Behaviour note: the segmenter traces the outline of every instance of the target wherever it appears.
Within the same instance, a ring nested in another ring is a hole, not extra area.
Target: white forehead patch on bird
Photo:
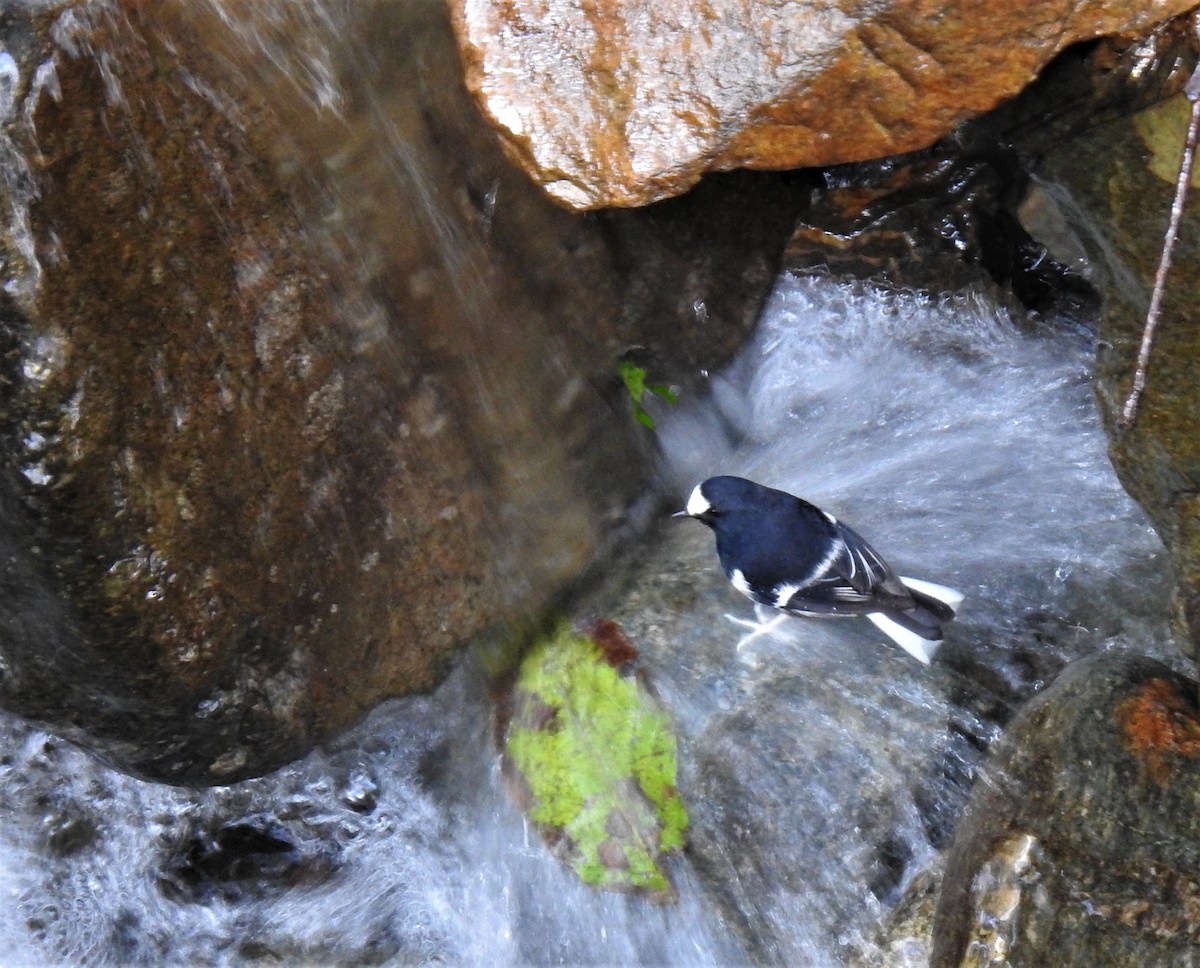
[[[743,573],[740,569],[735,569],[729,574],[729,579],[734,588],[747,597],[753,598],[754,596],[749,584]]]
[[[686,511],[690,516],[697,517],[705,513],[710,510],[711,506],[707,499],[703,496],[701,489],[701,485],[696,485],[688,499],[686,507]]]

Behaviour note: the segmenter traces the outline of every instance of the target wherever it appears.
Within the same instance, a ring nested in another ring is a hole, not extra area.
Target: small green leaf
[[[642,892],[661,902],[675,899],[665,867],[665,854],[683,847],[688,815],[676,788],[676,746],[669,719],[636,679],[624,678],[604,660],[601,650],[591,639],[573,634],[564,626],[535,646],[522,663],[512,694],[512,716],[506,733],[505,764],[527,796],[526,811],[553,850],[585,882],[601,889]]]
[[[668,384],[646,384],[646,369],[626,360],[618,363],[618,371],[629,395],[634,418],[645,426],[653,430],[654,420],[644,408],[642,401],[647,391],[672,404],[679,402],[677,396]]]
[[[621,377],[631,398],[636,402],[640,401],[645,391],[645,385],[646,371],[641,367],[629,361],[621,361],[618,368]]]
[[[676,404],[678,400],[677,396],[669,385],[662,384],[656,384],[652,385],[647,385],[646,389],[663,399],[670,404]]]

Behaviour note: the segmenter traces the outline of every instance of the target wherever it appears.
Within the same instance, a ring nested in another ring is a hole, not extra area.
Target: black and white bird
[[[714,530],[719,561],[732,585],[758,605],[779,609],[783,614],[762,625],[736,620],[756,630],[739,643],[738,649],[790,616],[841,617],[865,616],[908,653],[927,665],[943,637],[942,625],[952,619],[964,596],[952,588],[897,575],[878,553],[852,529],[810,503],[785,492],[738,477],[720,476],[707,479],[693,489],[685,509],[675,515],[695,518]]]

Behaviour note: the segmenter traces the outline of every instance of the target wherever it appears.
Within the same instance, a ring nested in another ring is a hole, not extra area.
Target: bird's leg
[[[725,618],[734,624],[751,629],[750,634],[743,636],[736,645],[736,651],[740,652],[751,642],[760,636],[768,634],[790,617],[785,613],[779,613],[769,621],[751,621],[739,618],[726,612]]]

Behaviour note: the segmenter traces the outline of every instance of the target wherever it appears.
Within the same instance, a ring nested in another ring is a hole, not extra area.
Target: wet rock
[[[806,496],[868,534],[885,555],[912,554],[904,573],[928,575],[966,591],[968,598],[930,667],[919,667],[866,624],[795,619],[738,652],[739,630],[725,618],[750,619],[752,612],[719,570],[710,533],[690,521],[673,521],[639,550],[628,575],[611,574],[599,601],[582,604],[619,623],[679,728],[679,788],[690,817],[688,855],[705,887],[757,962],[925,965],[932,884],[914,882],[937,874],[937,856],[950,840],[981,760],[1015,712],[1070,660],[1100,648],[1139,648],[1165,640],[1163,565],[1144,516],[1112,478],[1086,372],[1091,345],[1070,327],[1018,330],[1008,322],[985,338],[976,296],[946,312],[944,332],[878,336],[889,317],[871,315],[877,298],[895,320],[912,321],[935,305],[909,293],[840,301],[827,314],[818,293],[846,293],[851,284],[821,277],[781,283],[771,310],[743,357],[714,383],[714,416],[681,412],[662,422],[665,446],[691,478],[677,488],[682,499],[701,472],[744,473]],[[843,384],[832,377],[847,356],[878,338],[890,353],[906,338],[916,349],[902,361],[856,363]],[[863,455],[877,453],[882,438],[904,442],[882,467]],[[901,907],[890,936],[876,936],[876,920]],[[1042,451],[1028,447],[1043,432],[1061,436]],[[722,418],[731,429],[727,451],[715,443]],[[856,449],[855,437],[869,427],[880,436]],[[964,396],[933,387],[968,387]],[[1011,378],[1011,397],[998,391]]]
[[[1200,638],[1200,458],[1197,417],[1200,412],[1200,344],[1193,321],[1195,294],[1200,286],[1200,219],[1193,206],[1182,222],[1155,343],[1148,382],[1134,427],[1121,427],[1121,415],[1131,383],[1171,205],[1188,110],[1182,97],[1129,119],[1115,121],[1046,155],[1041,166],[1044,183],[1027,213],[1034,232],[1049,240],[1070,238],[1086,252],[1094,284],[1103,291],[1104,305],[1094,378],[1097,397],[1109,436],[1112,460],[1125,488],[1145,507],[1171,553],[1177,584],[1175,611],[1185,647],[1195,654]]]
[[[986,965],[1186,966],[1200,964],[1200,852],[1196,826],[1200,797],[1200,720],[1194,699],[1195,683],[1148,658],[1102,654],[1073,664],[1014,721],[979,778],[949,854],[933,936],[932,966]]]
[[[1040,156],[1100,124],[1139,111],[1179,93],[1196,60],[1196,40],[1185,17],[1145,38],[1117,38],[1076,46],[1061,54],[1021,94],[984,116],[967,123],[926,151],[836,167],[825,172],[826,187],[802,213],[784,259],[788,268],[867,280],[886,288],[913,289],[933,293],[977,291],[1010,308],[1016,317],[1064,317],[1091,328],[1099,320],[1100,300],[1088,272],[1090,256],[1043,187],[1029,175]]]
[[[830,6],[766,1],[749,5],[718,0],[685,6],[600,5],[564,0],[539,4],[457,1],[452,7],[470,87],[500,133],[508,150],[557,201],[575,208],[642,204],[687,190],[705,171],[738,167],[781,169],[858,161],[921,148],[1023,89],[1056,53],[1075,41],[1111,34],[1143,32],[1189,8],[1185,0],[1163,0],[1134,4],[1097,0],[1083,4],[1007,2],[987,6],[948,2]]]
[[[977,157],[951,147],[919,157],[907,156],[877,164],[848,166],[839,183],[821,194],[803,214],[785,253],[785,264],[794,270],[861,279],[886,288],[919,290],[931,294],[980,292],[999,304],[1011,306],[1016,317],[1066,317],[1082,323],[1093,323],[1099,311],[1097,295],[1076,265],[1056,258],[1021,226],[1014,205],[1030,179],[1013,153],[999,152]]]
[[[933,922],[941,880],[941,869],[936,863],[930,868],[913,877],[895,906],[888,913],[877,932],[863,941],[847,962],[848,968],[928,968]]]
[[[644,476],[645,431],[632,421],[617,362],[634,353],[656,380],[675,383],[729,355],[750,326],[773,277],[801,185],[767,177],[725,178],[689,197],[644,211],[582,217],[559,210],[505,160],[460,83],[447,14],[439,3],[355,4],[333,13],[317,2],[243,7],[127,1],[45,5],[6,13],[5,161],[2,438],[7,467],[0,481],[0,703],[97,747],[124,768],[175,782],[222,783],[284,762],[357,719],[382,698],[435,685],[462,641],[547,605],[627,522]]]
[[[756,961],[820,963],[828,950],[862,965],[924,965],[937,881],[927,872],[956,822],[982,754],[1014,709],[1036,685],[1015,680],[1006,644],[980,633],[967,614],[954,624],[952,639],[928,671],[913,676],[912,661],[849,624],[799,621],[741,654],[734,650],[740,633],[724,616],[749,617],[715,565],[711,534],[680,523],[658,537],[651,551],[611,576],[606,586],[580,604],[618,620],[639,651],[638,667],[672,710],[679,735],[679,790],[690,815],[688,857],[711,896]],[[892,934],[879,938],[870,920],[894,908]],[[1040,661],[1047,666],[1062,663],[1062,645],[1043,644]]]
[[[688,856],[705,888],[757,962],[819,962],[823,952],[848,949],[856,940],[862,906],[876,910],[895,902],[901,880],[916,854],[926,852],[933,821],[913,800],[911,786],[921,772],[938,772],[937,763],[976,755],[960,736],[944,731],[947,710],[920,684],[906,680],[902,658],[852,634],[841,637],[829,623],[805,622],[739,656],[733,649],[740,633],[722,613],[743,614],[715,563],[708,531],[675,521],[648,553],[583,604],[617,620],[639,650],[638,667],[671,710],[679,738],[679,790],[689,814]],[[864,731],[851,736],[839,724],[863,723]],[[832,865],[818,860],[828,851],[838,857]],[[877,732],[887,722],[887,739]]]

